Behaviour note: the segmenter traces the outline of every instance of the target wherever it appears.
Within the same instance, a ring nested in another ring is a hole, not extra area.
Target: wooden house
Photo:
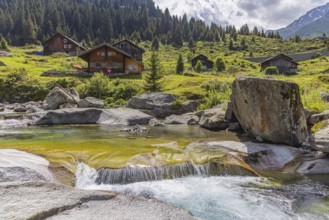
[[[282,54],[280,54],[276,56],[268,59],[262,62],[261,63],[261,71],[263,71],[268,67],[274,66],[275,68],[276,66],[280,73],[286,73],[297,72],[298,66],[299,64],[290,57],[286,55]]]
[[[79,55],[79,57],[88,63],[88,67],[87,72],[104,72],[108,74],[125,73],[125,74],[136,73],[141,73],[143,70],[143,64],[141,60],[136,59],[130,54],[110,44],[104,43],[86,51]]]
[[[138,61],[142,61],[143,59],[143,53],[145,53],[145,50],[137,45],[126,39],[125,39],[123,40],[122,40],[113,44],[113,46],[114,46],[123,51],[131,55],[133,59],[137,60]]]
[[[49,39],[43,43],[44,51],[44,55],[49,55],[57,52],[71,54],[69,55],[75,56],[79,55],[82,52],[86,50],[86,48],[79,43],[61,33],[57,33]]]
[[[213,61],[209,60],[205,55],[201,54],[197,56],[191,60],[193,69],[196,65],[198,61],[201,61],[202,65],[204,69],[212,69],[214,64]]]

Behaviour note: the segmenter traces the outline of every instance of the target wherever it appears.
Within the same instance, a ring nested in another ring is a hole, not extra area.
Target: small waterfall
[[[97,173],[96,184],[126,184],[138,182],[151,181],[158,181],[168,179],[174,179],[189,176],[207,176],[209,173],[209,164],[203,165],[196,165],[189,162],[180,164],[167,166],[151,167],[127,167],[120,169],[110,169],[106,168],[100,169]]]

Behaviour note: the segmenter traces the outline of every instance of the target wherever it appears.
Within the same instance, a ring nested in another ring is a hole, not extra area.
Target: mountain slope
[[[189,17],[194,17],[198,19],[202,20],[208,24],[212,22],[223,25],[233,24],[239,26],[245,25],[247,19],[247,15],[243,13],[234,1],[205,0],[179,0],[181,1],[173,0],[154,0],[155,4],[159,6],[162,9],[168,8],[171,13],[176,15],[181,16],[185,14]]]
[[[299,18],[285,28],[280,29],[278,30],[281,36],[285,37],[283,38],[288,38],[295,35],[296,34],[298,34],[303,37],[312,37],[316,36],[321,35],[324,33],[329,32],[327,23],[329,16],[329,3],[326,3],[328,4],[313,9],[308,12],[304,15]]]

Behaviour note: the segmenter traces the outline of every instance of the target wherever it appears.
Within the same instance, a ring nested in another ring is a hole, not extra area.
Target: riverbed
[[[322,182],[307,177],[286,179],[277,178],[278,175],[256,176],[231,175],[228,173],[224,175],[216,176],[209,174],[207,166],[210,158],[216,156],[221,157],[222,155],[201,154],[203,158],[195,158],[195,154],[186,154],[186,146],[193,142],[202,141],[241,141],[245,138],[226,131],[218,132],[206,130],[195,126],[177,125],[162,127],[148,127],[149,133],[125,133],[121,131],[124,127],[115,127],[90,125],[30,127],[25,126],[19,121],[12,120],[0,123],[0,149],[15,149],[41,156],[50,162],[50,166],[66,168],[75,178],[75,187],[88,190],[107,190],[114,191],[152,198],[168,202],[188,210],[195,216],[205,219],[292,219],[329,219],[329,191],[328,186]],[[182,175],[175,178],[168,178],[124,184],[97,183],[97,169],[106,168],[116,169],[128,166],[142,168],[153,166],[183,166],[178,169],[191,169],[183,167],[188,160],[192,165],[190,175]]]

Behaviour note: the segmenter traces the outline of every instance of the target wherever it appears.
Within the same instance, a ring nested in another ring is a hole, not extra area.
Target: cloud
[[[303,15],[308,11],[318,6],[320,6],[328,2],[328,0],[288,0],[263,0],[259,1],[249,0],[236,0],[236,4],[240,10],[248,15],[248,19],[250,24],[265,27],[269,29],[274,29],[286,26]]]

